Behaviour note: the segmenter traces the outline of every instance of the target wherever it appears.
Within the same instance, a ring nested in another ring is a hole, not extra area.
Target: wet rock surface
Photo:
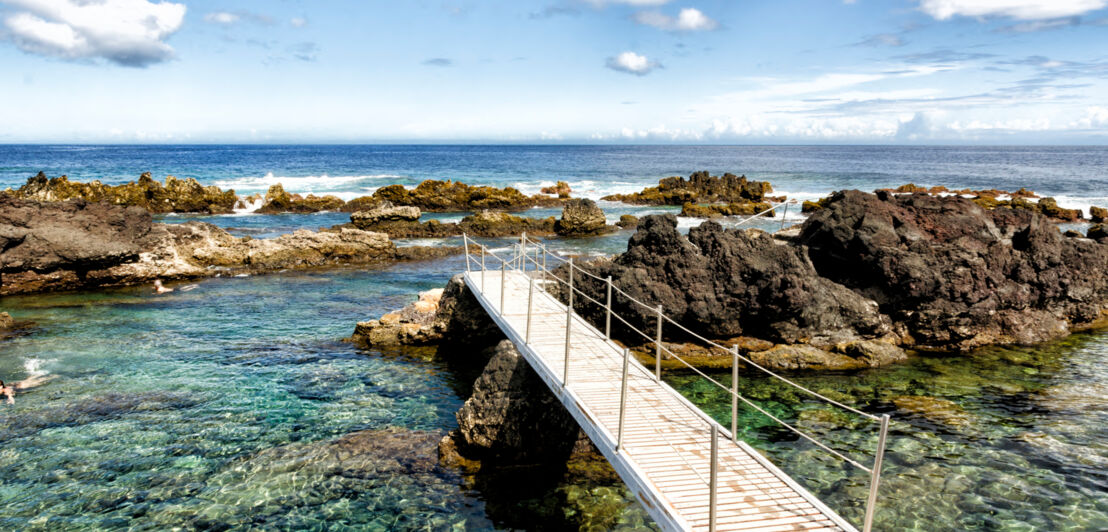
[[[270,187],[264,198],[264,203],[256,212],[266,214],[291,213],[311,213],[325,211],[335,211],[343,209],[345,202],[336,196],[330,195],[320,197],[310,194],[303,196],[286,192],[281,184],[275,184]]]
[[[56,202],[80,199],[91,202],[105,202],[117,205],[141,207],[152,213],[229,213],[233,211],[237,198],[233,190],[223,191],[214,186],[202,186],[194,178],[181,179],[171,176],[166,177],[164,185],[154,180],[148,172],[141,175],[137,181],[115,186],[102,184],[98,181],[83,183],[69,181],[66,176],[50,178],[41,172],[34,177],[29,178],[26,184],[14,191],[14,197],[41,202]]]
[[[640,205],[683,205],[687,203],[731,203],[740,204],[762,202],[766,195],[773,190],[768,182],[748,180],[745,176],[737,176],[727,173],[720,177],[712,176],[706,171],[692,173],[688,179],[678,176],[661,179],[657,187],[651,187],[637,193],[609,195],[602,200],[617,201]]]

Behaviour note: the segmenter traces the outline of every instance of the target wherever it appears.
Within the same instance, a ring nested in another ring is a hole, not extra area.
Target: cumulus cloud
[[[650,26],[669,31],[706,31],[718,28],[718,23],[695,8],[685,8],[680,11],[677,17],[672,17],[656,11],[644,11],[636,13],[633,18],[637,23]]]
[[[645,56],[636,53],[631,51],[626,51],[614,57],[607,58],[606,67],[610,69],[635,75],[642,76],[648,74],[655,69],[662,66],[655,61],[650,60]]]
[[[129,0],[0,0],[11,9],[3,21],[7,38],[25,52],[71,60],[88,60],[103,59],[119,65],[134,67],[143,67],[170,59],[175,53],[164,41],[182,27],[186,8],[185,4],[162,1]]]
[[[1086,116],[1072,123],[1071,127],[1082,129],[1093,129],[1108,128],[1108,108],[1100,106],[1093,106],[1086,109]]]
[[[956,16],[981,17],[1004,17],[1025,20],[1053,19],[1078,15],[1101,9],[1108,5],[1108,0],[920,0],[920,9],[937,20],[946,20]]]
[[[306,26],[308,23],[307,19],[303,17],[295,17],[290,20],[290,25],[296,28],[300,28]]]

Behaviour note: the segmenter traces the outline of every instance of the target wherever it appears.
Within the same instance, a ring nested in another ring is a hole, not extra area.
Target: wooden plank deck
[[[508,269],[504,275],[504,312],[500,313],[501,271],[485,270],[483,288],[481,271],[466,272],[465,281],[478,300],[564,405],[661,527],[667,530],[709,530],[710,426],[703,414],[668,385],[655,381],[653,372],[631,358],[622,449],[616,450],[623,364],[623,350],[576,314],[572,317],[568,386],[563,386],[567,317],[566,306],[541,290],[538,280],[533,294],[530,341],[526,343],[529,279],[525,273]],[[717,484],[717,530],[856,530],[745,442],[733,443],[729,431],[719,429]]]

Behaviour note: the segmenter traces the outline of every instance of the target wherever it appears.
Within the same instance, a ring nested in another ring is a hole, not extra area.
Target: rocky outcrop
[[[1074,222],[1083,219],[1084,213],[1079,209],[1068,209],[1060,207],[1053,197],[1039,197],[1035,192],[1022,188],[1015,192],[994,189],[976,190],[967,189],[953,190],[940,186],[929,188],[908,184],[892,189],[880,189],[875,192],[890,194],[922,194],[942,197],[957,196],[971,199],[981,207],[988,210],[1004,207],[1026,210],[1040,213],[1055,221]],[[805,201],[801,211],[807,213],[820,210],[829,204],[831,197],[826,197],[815,202]]]
[[[743,203],[709,204],[705,205],[689,203],[684,204],[681,211],[680,216],[698,218],[715,218],[725,216],[750,216],[765,212],[762,216],[771,217],[775,216],[774,211],[770,210],[772,206],[768,203],[764,202],[748,202]]]
[[[554,229],[557,234],[564,236],[593,236],[615,231],[616,227],[606,225],[606,218],[604,213],[591,199],[574,199],[566,202],[561,217],[555,224]]]
[[[496,346],[494,354],[475,383],[472,395],[456,414],[459,427],[445,438],[439,448],[453,449],[470,459],[493,460],[499,463],[524,464],[541,464],[566,460],[578,439],[579,427],[510,341],[504,339]]]
[[[315,232],[303,230],[269,239],[236,238],[214,225],[198,222],[179,224],[155,224],[146,210],[78,201],[38,204],[0,195],[0,295],[148,283],[156,279],[183,279],[244,272],[256,272],[346,264],[360,264],[421,257],[409,248],[398,249],[385,234],[345,228]]]
[[[543,194],[554,195],[561,199],[568,199],[572,191],[568,183],[562,181],[559,181],[553,186],[544,187],[539,191]]]
[[[0,312],[0,334],[7,332],[15,327],[15,320],[6,312]]]
[[[105,202],[117,205],[141,207],[152,213],[229,213],[233,211],[237,198],[233,190],[223,191],[214,186],[204,187],[192,178],[180,179],[168,175],[164,185],[154,180],[149,173],[143,173],[138,181],[114,186],[95,181],[87,183],[70,182],[66,176],[50,178],[41,172],[29,179],[25,185],[14,191],[15,197],[41,202],[56,202],[80,199],[91,202]]]
[[[1103,223],[1108,220],[1108,209],[1101,207],[1096,206],[1092,206],[1090,209],[1090,214],[1091,222],[1095,224]]]
[[[378,348],[403,345],[418,346],[443,344],[440,348],[443,352],[458,351],[476,352],[504,337],[464,282],[460,273],[454,276],[443,289],[421,293],[417,301],[399,311],[387,314],[378,319],[358,323],[350,340],[364,347]]]
[[[727,172],[721,177],[711,176],[707,171],[695,172],[687,179],[677,176],[661,179],[657,187],[651,187],[637,193],[609,195],[602,200],[617,201],[640,205],[683,205],[687,203],[733,203],[738,204],[762,202],[768,193],[772,192],[772,188],[768,182],[746,180],[746,176],[736,176]]]
[[[620,218],[616,225],[623,229],[633,229],[637,227],[639,223],[638,217],[629,214],[625,214],[620,216]]]
[[[1108,324],[1108,278],[1098,274],[1108,268],[1108,246],[1086,238],[1066,238],[1041,213],[1007,207],[986,211],[969,199],[921,194],[865,193],[849,191],[832,195],[824,209],[812,214],[789,241],[777,240],[758,230],[727,230],[709,221],[681,236],[672,216],[645,217],[624,253],[611,260],[597,260],[583,266],[601,278],[611,275],[616,286],[649,305],[662,304],[666,314],[699,335],[724,340],[740,335],[752,336],[778,344],[770,349],[740,348],[760,363],[783,369],[844,369],[881,365],[905,358],[903,348],[965,350],[988,344],[1028,344],[1056,338],[1074,330]],[[616,298],[615,309],[642,330],[654,330],[653,311]],[[579,283],[586,292],[603,294],[603,284],[585,276]],[[602,324],[603,315],[583,304],[577,311]],[[682,334],[672,326],[665,333],[667,341],[683,341]],[[631,342],[635,338],[614,325],[614,334]]]
[[[345,202],[336,196],[330,195],[320,197],[310,194],[303,196],[286,192],[281,184],[274,184],[268,190],[264,198],[265,202],[256,212],[266,214],[291,213],[311,213],[325,211],[337,211],[343,209]]]
[[[400,185],[392,185],[380,188],[372,196],[378,200],[388,201],[395,205],[414,206],[428,212],[446,212],[475,211],[488,209],[507,210],[521,210],[537,206],[552,206],[560,204],[560,200],[543,195],[527,196],[511,186],[501,189],[488,186],[471,186],[460,182],[427,180],[410,190]]]
[[[813,215],[802,227],[799,243],[808,247],[808,254],[820,274],[876,301],[884,313],[905,326],[914,341],[925,346],[952,349],[967,349],[986,344],[1032,343],[1061,336],[1071,329],[1102,320],[1102,311],[1108,307],[1108,278],[1088,272],[1103,272],[1108,265],[1108,247],[1088,240],[1066,238],[1043,216],[1030,210],[1007,208],[985,211],[972,201],[956,197],[944,198],[921,194],[897,195],[882,192],[876,195],[847,191],[833,195],[828,208]]]

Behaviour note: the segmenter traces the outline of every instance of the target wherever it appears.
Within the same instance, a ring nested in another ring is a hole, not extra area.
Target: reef
[[[232,212],[237,200],[234,190],[223,191],[214,186],[202,186],[194,178],[181,179],[171,176],[166,177],[164,185],[154,180],[149,172],[143,173],[137,181],[114,186],[95,181],[87,183],[72,182],[65,176],[50,178],[41,172],[18,189],[6,191],[8,196],[40,202],[58,202],[78,199],[93,202],[104,202],[116,205],[141,207],[152,213],[205,213],[216,214]]]
[[[335,265],[375,263],[456,252],[456,248],[438,249],[423,253],[395,246],[385,234],[346,228],[317,231],[302,230],[270,239],[238,238],[208,223],[158,224],[146,209],[88,202],[80,199],[62,202],[38,203],[0,194],[0,295],[140,284],[158,279],[169,280]]]
[[[908,184],[892,189],[880,189],[876,192],[896,194],[916,194],[936,196],[956,196],[968,198],[987,210],[1003,207],[1026,210],[1040,213],[1055,221],[1068,222],[1078,221],[1084,219],[1084,213],[1079,209],[1066,209],[1059,206],[1053,197],[1039,197],[1035,192],[1022,188],[1014,192],[995,189],[974,190],[970,189],[951,190],[944,186],[923,187],[912,184]],[[802,206],[802,212],[809,213],[823,209],[829,204],[831,197],[825,197],[814,202],[806,200]],[[1097,213],[1092,213],[1095,219]]]
[[[772,187],[768,182],[748,180],[745,176],[737,176],[727,173],[720,177],[712,176],[706,171],[692,173],[687,179],[677,176],[661,179],[657,187],[649,187],[640,192],[628,194],[616,194],[603,197],[602,200],[617,201],[639,205],[672,205],[725,203],[734,204],[760,203],[766,200],[766,195],[772,192]]]
[[[372,197],[380,201],[387,201],[394,205],[418,207],[425,212],[447,212],[476,211],[490,209],[516,211],[539,206],[547,207],[560,205],[563,200],[545,195],[528,196],[511,187],[499,188],[487,186],[474,186],[452,181],[426,180],[410,190],[399,184],[383,187],[374,192]]]
[[[540,219],[517,216],[507,212],[486,210],[465,217],[458,223],[433,220],[420,222],[421,208],[410,206],[396,206],[386,200],[369,210],[356,212],[351,215],[351,225],[360,229],[385,233],[394,238],[440,238],[467,234],[471,236],[486,237],[516,236],[525,233],[534,236],[592,236],[617,231],[617,227],[606,225],[603,211],[590,199],[575,199],[566,201],[560,220],[550,217]]]
[[[739,345],[753,360],[780,369],[846,369],[879,365],[904,359],[906,349],[967,350],[984,345],[1037,343],[1108,322],[1108,278],[1088,272],[1103,272],[1108,265],[1108,246],[1088,238],[1067,238],[1039,212],[1009,207],[986,210],[973,201],[960,197],[846,191],[832,195],[825,208],[812,214],[787,242],[757,230],[726,229],[710,220],[681,236],[672,215],[644,217],[624,254],[583,264],[592,273],[602,278],[610,275],[617,287],[649,305],[662,305],[668,315],[695,333],[731,344],[736,337],[754,336],[775,346],[768,349]],[[654,312],[617,298],[614,309],[642,330],[654,330]],[[583,305],[577,310],[595,323],[603,323],[602,311]],[[587,292],[602,294],[602,284],[585,276],[580,285]],[[612,333],[632,345],[642,342],[618,326]],[[672,326],[664,338],[678,343],[689,339]]]
[[[281,184],[275,184],[270,187],[264,197],[264,203],[256,212],[264,214],[295,213],[312,213],[324,211],[335,211],[342,210],[346,202],[336,196],[330,195],[319,197],[309,194],[305,196],[287,193]]]
[[[770,217],[774,217],[775,213],[771,210],[771,204],[764,202],[749,202],[745,203],[710,204],[704,205],[700,204],[688,203],[684,204],[679,216],[697,218],[715,218],[725,216],[750,216],[765,212],[763,216]]]

